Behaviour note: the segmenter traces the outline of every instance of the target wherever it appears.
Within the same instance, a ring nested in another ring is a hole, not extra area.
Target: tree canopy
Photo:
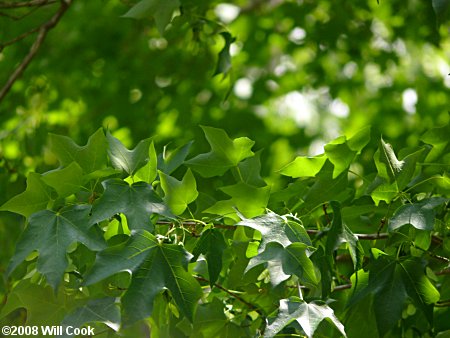
[[[101,1],[55,0],[0,1],[0,272],[4,273],[0,285],[0,324],[5,325],[94,325],[98,337],[216,337],[243,336],[372,337],[444,337],[450,333],[449,139],[450,31],[447,22],[449,0],[405,1],[252,0],[231,2],[179,0]]]

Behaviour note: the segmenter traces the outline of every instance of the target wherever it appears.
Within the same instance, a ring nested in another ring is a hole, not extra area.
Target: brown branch
[[[15,38],[8,41],[4,43],[0,43],[0,52],[6,47],[15,43],[21,40],[38,31],[42,28],[40,27],[36,27],[32,29],[24,33],[23,33]]]
[[[31,1],[15,2],[5,2],[1,1],[0,4],[0,9],[8,9],[21,8],[28,7],[43,6],[51,4],[58,2],[58,0],[29,0]]]
[[[31,47],[29,52],[24,58],[20,64],[11,75],[3,87],[0,92],[0,102],[2,101],[13,85],[17,80],[23,73],[34,57],[37,53],[41,46],[47,34],[59,21],[71,4],[73,0],[61,0],[59,9],[50,19],[50,20],[41,25],[39,29],[37,38]],[[38,2],[37,1],[29,1],[32,2]]]

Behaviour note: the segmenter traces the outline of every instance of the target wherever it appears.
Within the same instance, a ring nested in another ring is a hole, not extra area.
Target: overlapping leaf
[[[314,333],[321,322],[325,319],[329,319],[344,337],[346,337],[344,326],[335,315],[333,310],[327,305],[314,302],[309,303],[294,299],[282,299],[280,302],[279,311],[278,315],[274,322],[268,326],[264,334],[265,338],[273,337],[293,321],[297,321],[305,333],[309,338],[313,337]]]
[[[179,181],[175,178],[168,175],[160,171],[159,174],[161,182],[161,186],[165,194],[164,200],[170,208],[175,215],[179,215],[183,213],[186,209],[189,204],[195,201],[198,195],[197,187],[196,183],[195,178],[190,169],[189,168],[181,181]]]
[[[40,179],[57,192],[60,197],[66,197],[70,195],[79,191],[83,187],[84,181],[83,171],[77,162],[73,162],[64,168],[51,171],[44,174]]]
[[[131,185],[119,179],[110,179],[102,183],[105,190],[102,196],[96,202],[93,207],[92,212],[91,223],[97,223],[109,218],[118,213],[122,213],[126,215],[130,229],[142,229],[146,228],[152,231],[154,227],[149,217],[154,213],[168,217],[174,217],[162,200],[153,190],[151,185],[141,181]]]
[[[51,199],[51,189],[44,183],[40,174],[34,173],[30,173],[27,178],[27,189],[22,193],[13,197],[0,207],[0,211],[9,211],[20,214],[28,218],[33,213],[43,209],[46,209],[47,205]]]
[[[85,205],[74,206],[66,207],[58,212],[47,210],[43,210],[33,214],[29,219],[28,225],[17,245],[16,252],[11,260],[8,271],[12,272],[32,251],[37,250],[39,254],[37,262],[37,268],[46,278],[48,283],[56,290],[61,281],[65,270],[68,264],[68,260],[66,256],[69,245],[75,242],[79,242],[93,250],[102,250],[105,246],[102,237],[96,236],[94,232],[90,232],[90,224],[88,216],[92,207]]]
[[[118,139],[114,137],[108,132],[107,132],[106,136],[108,144],[108,154],[111,162],[114,168],[122,170],[131,175],[135,174],[137,170],[144,166],[149,159],[149,150],[151,142],[151,139],[147,139],[140,141],[138,145],[132,150],[128,150]]]
[[[188,319],[192,320],[197,302],[202,294],[200,286],[193,276],[187,272],[187,265],[192,256],[179,245],[159,243],[155,236],[144,230],[139,230],[132,233],[131,238],[124,244],[110,248],[98,254],[97,260],[92,270],[84,282],[89,285],[121,271],[132,271],[132,281],[122,300],[125,321],[130,323],[151,315],[155,298],[161,291],[168,289],[181,311]]]
[[[207,153],[201,154],[187,161],[186,164],[193,169],[198,172],[204,177],[210,177],[222,175],[229,169],[238,165],[243,159],[253,156],[254,154],[251,150],[255,142],[246,137],[242,137],[231,140],[224,130],[210,127],[202,126],[206,138],[211,147],[211,151]]]
[[[85,146],[78,146],[73,140],[68,137],[59,135],[51,134],[49,135],[50,149],[58,158],[62,167],[69,166],[72,162],[76,162],[82,168],[84,173],[87,174],[105,168],[107,161],[106,153],[107,147],[106,139],[102,129],[100,128],[91,136]]]

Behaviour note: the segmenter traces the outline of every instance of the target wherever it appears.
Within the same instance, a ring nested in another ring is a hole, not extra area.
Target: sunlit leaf
[[[196,200],[198,193],[195,178],[190,169],[189,168],[181,181],[179,181],[175,178],[165,174],[160,171],[159,173],[161,182],[161,186],[165,194],[164,200],[170,208],[175,215],[179,215],[183,213],[186,209],[189,204]]]

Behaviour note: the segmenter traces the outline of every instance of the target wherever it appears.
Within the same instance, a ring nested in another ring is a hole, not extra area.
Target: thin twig
[[[25,57],[20,64],[16,69],[11,75],[3,87],[0,92],[0,102],[2,101],[13,85],[22,74],[30,63],[40,48],[47,34],[59,21],[71,4],[73,0],[61,0],[61,4],[58,10],[52,17],[49,21],[40,26],[37,38],[31,47],[29,53]]]
[[[263,315],[262,311],[254,305],[248,302],[233,292],[220,285],[215,283],[214,286],[221,290],[225,292],[234,298],[238,300],[244,304],[251,309],[257,312],[261,315]],[[195,276],[196,279],[203,282],[210,283],[210,281],[200,276]]]
[[[32,29],[24,33],[23,33],[15,38],[4,43],[0,43],[0,52],[6,47],[15,43],[21,40],[38,31],[42,28],[40,27],[36,27]]]
[[[21,8],[28,7],[43,6],[51,4],[58,2],[58,0],[29,0],[31,1],[15,2],[5,2],[1,1],[0,4],[0,9],[8,9]]]

